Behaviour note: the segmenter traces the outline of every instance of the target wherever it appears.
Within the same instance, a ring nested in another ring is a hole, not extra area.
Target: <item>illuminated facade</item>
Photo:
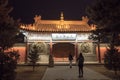
[[[24,58],[23,62],[26,61],[27,61],[27,57],[29,54],[30,47],[31,43],[33,45],[37,43],[38,46],[39,44],[41,51],[39,52],[40,54],[40,58],[39,62],[42,63],[48,63],[49,59],[49,55],[51,54],[53,56],[54,62],[67,62],[68,60],[68,54],[71,53],[74,57],[74,62],[81,51],[85,57],[85,61],[88,62],[97,62],[98,60],[97,61],[96,44],[95,45],[94,41],[88,39],[89,35],[91,34],[91,30],[95,29],[95,26],[93,25],[89,25],[88,23],[89,19],[86,17],[82,17],[82,20],[78,21],[68,20],[64,20],[64,16],[62,12],[61,15],[60,20],[43,20],[42,21],[41,16],[35,16],[34,19],[35,22],[32,24],[25,25],[21,25],[21,30],[24,34],[26,36],[25,39],[26,44],[25,45],[26,50],[24,50],[25,54],[21,56],[25,57]]]

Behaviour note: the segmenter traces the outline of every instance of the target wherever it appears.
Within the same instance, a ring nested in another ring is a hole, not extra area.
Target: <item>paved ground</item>
[[[48,67],[46,66],[37,66],[35,67],[35,71],[33,71],[33,67],[31,66],[17,66],[16,72],[17,72],[16,80],[41,80],[45,72]]]
[[[69,68],[69,66],[56,66],[52,68],[49,67],[49,69],[48,67],[42,79],[43,80],[111,80],[111,79],[99,73],[87,68],[88,67],[84,67],[84,74],[83,78],[79,78],[78,75],[78,67],[77,66],[73,66],[73,68]]]

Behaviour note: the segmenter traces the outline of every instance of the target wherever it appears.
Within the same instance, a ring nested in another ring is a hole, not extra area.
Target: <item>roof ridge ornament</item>
[[[96,25],[92,24],[90,25],[91,29],[92,30],[96,30]]]
[[[56,27],[58,28],[56,29],[62,29],[60,30],[65,29],[71,28],[70,27],[70,26],[64,23],[64,16],[63,12],[61,12],[60,21],[59,25],[58,23]]]
[[[64,25],[64,16],[63,12],[61,12],[60,21],[60,25]]]
[[[35,15],[34,20],[35,24],[39,24],[41,20],[41,16],[39,15]]]
[[[82,21],[86,22],[90,21],[89,20],[87,16],[82,16]]]
[[[61,21],[64,21],[64,15],[62,11],[61,14],[61,18],[60,16]]]

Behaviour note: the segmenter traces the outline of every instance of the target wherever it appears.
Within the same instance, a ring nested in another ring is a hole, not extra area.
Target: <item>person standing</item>
[[[82,53],[80,53],[77,59],[79,71],[79,77],[83,77],[83,72],[84,60],[84,55],[83,57]]]
[[[71,69],[72,67],[72,62],[73,58],[72,54],[69,54],[68,58],[69,60],[69,65]]]

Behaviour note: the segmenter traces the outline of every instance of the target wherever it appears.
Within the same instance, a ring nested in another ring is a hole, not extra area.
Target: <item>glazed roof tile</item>
[[[92,27],[88,25],[87,21],[88,22],[87,20],[76,21],[70,20],[69,21],[65,20],[45,20],[37,19],[39,20],[34,20],[36,21],[32,24],[24,25],[26,24],[22,25],[21,24],[21,29],[24,30],[30,31],[45,32],[87,32],[92,30]]]

